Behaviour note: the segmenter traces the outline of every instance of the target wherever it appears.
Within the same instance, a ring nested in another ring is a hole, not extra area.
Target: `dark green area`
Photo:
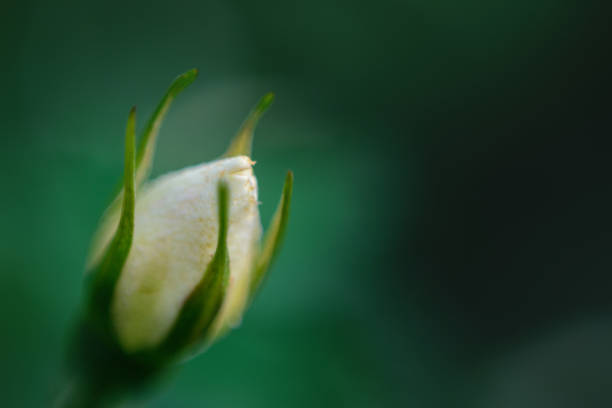
[[[274,212],[287,169],[293,169],[296,178],[290,220],[283,249],[240,328],[177,371],[144,406],[159,407],[383,406],[442,407],[563,407],[612,405],[612,286],[611,85],[610,8],[606,2],[557,0],[324,1],[100,2],[7,0],[0,11],[1,68],[0,129],[0,223],[3,239],[0,248],[0,394],[5,407],[46,407],[59,381],[58,373],[83,290],[83,270],[91,236],[122,175],[125,114],[135,104],[142,119],[152,113],[173,77],[197,66],[199,78],[175,100],[161,130],[152,176],[221,156],[251,107],[265,92],[274,91],[276,100],[257,128],[253,148],[264,226]]]

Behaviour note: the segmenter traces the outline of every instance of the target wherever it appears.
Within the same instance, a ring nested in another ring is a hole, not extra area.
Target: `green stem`
[[[76,376],[69,380],[55,402],[54,407],[57,408],[95,408],[108,407],[107,401],[108,397],[104,391],[105,390],[97,389],[84,381],[80,377]]]
[[[55,402],[55,408],[97,408],[114,406],[119,403],[121,398],[144,388],[155,378],[159,371],[160,366],[151,364],[144,359],[124,353],[116,343],[107,337],[104,331],[84,322],[80,324],[70,348],[68,358],[68,374],[66,384]]]

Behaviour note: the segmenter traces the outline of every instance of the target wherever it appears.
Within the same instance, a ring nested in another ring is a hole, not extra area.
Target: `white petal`
[[[221,160],[171,173],[156,180],[137,193],[135,215],[135,230],[131,250],[116,287],[112,307],[112,314],[120,342],[127,351],[135,351],[154,347],[162,341],[171,328],[186,298],[200,280],[216,249],[218,229],[217,184],[221,178],[227,180],[230,190],[230,212],[228,236],[228,245],[230,261],[230,283],[220,317],[214,323],[215,327],[223,327],[226,320],[239,321],[245,302],[255,248],[261,234],[261,228],[257,204],[257,186],[250,159],[245,155]],[[115,229],[103,226],[102,231]]]

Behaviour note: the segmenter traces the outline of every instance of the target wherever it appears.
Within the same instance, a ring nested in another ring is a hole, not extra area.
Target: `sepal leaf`
[[[178,76],[172,83],[152,115],[149,119],[140,138],[135,155],[135,165],[134,188],[138,188],[147,177],[152,165],[156,142],[163,120],[174,98],[184,89],[194,81],[198,74],[197,69],[192,69]],[[122,180],[118,187],[115,197],[105,212],[108,214],[116,214],[122,201],[124,179]],[[98,245],[94,245],[88,261],[88,269],[92,268],[100,261],[99,253],[94,249]],[[96,237],[94,243],[98,242]]]
[[[227,243],[227,233],[229,225],[229,187],[224,181],[220,181],[218,187],[218,208],[219,228],[217,246],[216,251],[202,278],[186,300],[174,324],[163,345],[162,350],[168,355],[173,355],[187,347],[195,345],[207,339],[208,330],[216,317],[223,303],[228,285],[230,271],[229,264],[229,257]]]
[[[136,186],[140,185],[146,178],[151,169],[157,137],[164,119],[174,98],[184,89],[194,81],[198,73],[197,69],[191,69],[177,77],[172,83],[164,96],[149,119],[140,138],[136,158]]]
[[[294,176],[292,171],[288,171],[286,176],[280,201],[269,227],[265,235],[262,247],[258,255],[250,285],[249,294],[249,302],[251,301],[261,284],[270,266],[278,254],[283,239],[285,234],[289,216],[293,185]]]
[[[251,111],[236,134],[224,156],[225,157],[230,157],[244,155],[250,157],[252,152],[252,145],[254,130],[259,120],[274,100],[274,93],[268,93],[262,97]]]
[[[90,285],[89,310],[94,320],[99,322],[106,328],[110,329],[110,305],[116,284],[129,253],[132,243],[134,227],[135,197],[135,107],[130,112],[126,128],[125,147],[125,158],[121,214],[117,228],[114,235],[96,268],[90,275]]]

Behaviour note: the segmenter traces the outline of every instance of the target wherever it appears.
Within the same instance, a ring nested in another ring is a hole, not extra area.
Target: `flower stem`
[[[66,384],[55,402],[55,408],[96,408],[116,406],[122,398],[129,394],[142,389],[159,373],[159,366],[149,364],[136,356],[126,354],[101,331],[84,321],[79,325],[70,348],[68,358],[68,374]]]
[[[85,408],[83,407],[97,408],[107,406],[109,405],[105,403],[106,398],[104,390],[98,390],[84,382],[81,378],[75,377],[68,382],[54,403],[54,408]]]

